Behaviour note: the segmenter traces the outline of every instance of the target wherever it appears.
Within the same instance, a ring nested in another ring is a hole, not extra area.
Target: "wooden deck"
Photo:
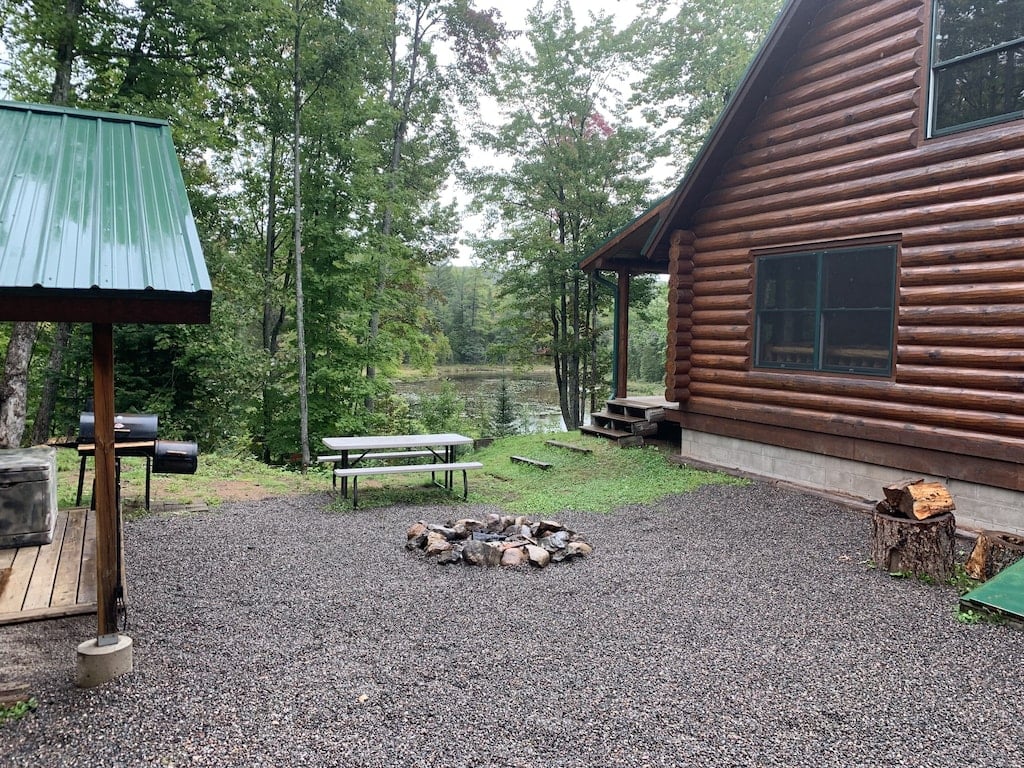
[[[92,613],[96,611],[96,542],[94,513],[83,507],[59,512],[51,544],[0,550],[0,625],[43,619]]]
[[[59,511],[51,544],[0,550],[0,625],[94,613],[97,609],[96,594],[96,536],[94,511],[78,507]],[[159,513],[199,512],[209,510],[205,503],[182,504],[172,503],[151,504],[150,512]]]

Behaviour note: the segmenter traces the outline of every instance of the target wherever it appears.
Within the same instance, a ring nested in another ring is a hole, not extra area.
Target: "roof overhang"
[[[669,270],[669,245],[654,242],[653,238],[659,225],[667,210],[670,199],[664,198],[652,207],[622,228],[581,261],[580,268],[584,271],[602,270],[635,274],[652,273],[667,274]]]
[[[212,288],[167,122],[159,120],[33,104],[0,101],[0,320],[57,321],[111,323],[209,323]]]
[[[5,320],[98,323],[208,324],[210,320],[212,295],[210,291],[195,292],[186,296],[176,293],[155,291],[141,292],[122,291],[114,292],[95,289],[93,293],[82,291],[38,288],[34,289],[18,289],[0,288],[0,318]]]

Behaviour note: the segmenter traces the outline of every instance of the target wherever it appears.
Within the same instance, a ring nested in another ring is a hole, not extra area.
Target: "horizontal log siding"
[[[669,280],[667,346],[665,385],[665,398],[671,402],[684,403],[688,400],[692,351],[693,303],[694,299],[693,234],[687,231],[676,231],[671,238],[669,257]]]
[[[685,354],[685,387],[667,387],[667,395],[702,424],[728,419],[814,433],[939,452],[954,444],[965,454],[998,461],[1019,461],[1024,449],[1024,120],[924,141],[927,7],[923,0],[841,0],[825,7],[695,217],[686,278],[670,311],[670,329],[685,314],[685,343],[669,348]],[[880,236],[900,241],[896,343],[893,378],[753,370],[754,250]]]

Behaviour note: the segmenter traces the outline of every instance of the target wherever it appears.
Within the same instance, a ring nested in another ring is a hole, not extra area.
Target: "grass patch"
[[[151,503],[161,503],[218,505],[225,502],[320,492],[331,486],[328,467],[312,466],[305,476],[295,469],[268,466],[254,459],[215,454],[200,454],[197,472],[193,475],[152,474],[151,479]],[[144,507],[145,489],[145,458],[124,456],[121,460],[121,487],[122,501],[126,511]],[[76,451],[58,450],[58,506],[62,509],[75,506],[79,468],[79,460]],[[91,497],[93,461],[90,457],[87,461],[82,504],[88,505]]]
[[[469,503],[493,505],[509,512],[531,515],[549,515],[567,511],[608,512],[625,505],[650,502],[669,495],[683,493],[710,483],[734,484],[745,482],[723,474],[696,470],[670,463],[656,447],[623,449],[606,440],[588,437],[575,433],[515,435],[497,439],[488,447],[462,455],[460,459],[481,461],[485,468],[469,472]],[[360,479],[359,508],[377,508],[396,504],[421,505],[461,505],[461,477],[456,477],[454,495],[445,494],[435,487],[424,487],[430,480],[422,475],[413,474]],[[511,455],[523,456],[552,464],[549,470],[511,462]],[[586,454],[546,445],[548,438],[585,447],[592,453]],[[339,498],[333,508],[343,511],[351,508],[351,501]]]
[[[556,514],[565,510],[607,512],[624,505],[649,502],[673,494],[684,493],[706,484],[744,482],[723,474],[690,469],[669,462],[656,447],[621,449],[611,442],[574,433],[517,435],[498,439],[488,447],[459,457],[483,462],[484,469],[469,472],[469,502],[492,505],[511,512],[532,515]],[[305,476],[293,469],[267,466],[253,459],[201,453],[196,475],[152,475],[151,503],[219,505],[226,502],[322,492],[331,488],[330,465],[313,465]],[[461,505],[462,476],[455,477],[455,493],[447,494],[431,484],[426,473],[360,479],[360,508],[377,508],[392,505]],[[122,458],[121,495],[126,514],[142,513],[145,491],[145,459]],[[78,457],[75,451],[59,450],[58,455],[58,502],[61,509],[74,506],[78,475]],[[522,455],[554,465],[548,470],[511,463],[510,455]],[[589,448],[591,453],[585,454],[545,445],[548,438]],[[91,497],[92,459],[88,461],[82,503],[87,505]],[[351,509],[351,500],[339,496],[331,507],[340,511]]]

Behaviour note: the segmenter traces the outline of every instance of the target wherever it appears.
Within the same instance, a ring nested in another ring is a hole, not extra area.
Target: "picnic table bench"
[[[455,472],[463,474],[464,498],[468,497],[467,471],[482,468],[482,462],[456,462],[456,447],[471,444],[472,438],[453,433],[441,434],[346,437],[323,437],[323,444],[336,453],[316,457],[319,463],[333,463],[332,484],[335,488],[340,477],[342,495],[348,497],[348,478],[352,479],[354,509],[358,504],[358,478],[364,476],[430,472],[435,483],[437,473],[442,473],[444,480],[440,485],[449,491],[453,490]],[[409,463],[367,466],[363,461],[390,462],[415,460]]]

